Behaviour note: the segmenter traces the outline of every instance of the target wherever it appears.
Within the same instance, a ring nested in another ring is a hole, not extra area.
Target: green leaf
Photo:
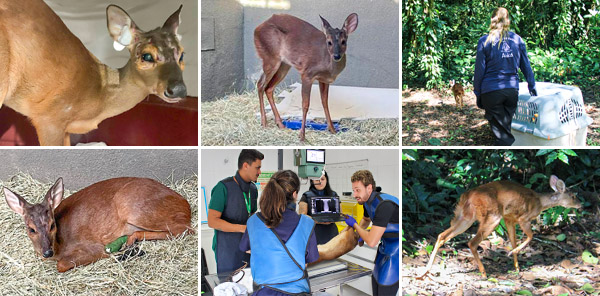
[[[426,245],[426,250],[428,254],[432,254],[431,253],[433,250],[434,246],[432,245],[428,245],[427,247]]]
[[[592,293],[596,291],[595,290],[593,286],[589,283],[587,283],[583,285],[580,290],[582,290],[588,293]]]
[[[566,154],[560,153],[558,155],[558,159],[567,164],[569,164],[568,156]]]
[[[441,146],[441,140],[440,140],[436,138],[432,138],[428,139],[428,142],[433,146]]]
[[[556,237],[558,241],[562,242],[563,241],[566,239],[566,235],[564,234],[558,234],[560,235],[556,235],[558,236]]]
[[[587,250],[585,250],[582,254],[582,260],[587,263],[590,264],[598,264],[599,260],[599,259],[594,256]]]
[[[552,149],[541,149],[536,153],[536,157],[538,156],[542,156],[547,154],[553,151]]]
[[[570,149],[561,149],[561,151],[565,154],[569,156],[577,156],[576,152]]]
[[[533,295],[530,291],[526,290],[521,290],[519,291],[515,294],[520,295],[526,295],[531,296]]]
[[[488,281],[495,283],[498,283],[498,280],[494,278],[488,278]]]

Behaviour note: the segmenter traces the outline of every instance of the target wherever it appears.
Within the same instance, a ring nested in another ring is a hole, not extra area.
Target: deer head
[[[180,13],[182,6],[167,19],[162,27],[146,32],[140,29],[126,12],[121,8],[115,5],[109,5],[106,12],[108,30],[115,43],[115,49],[119,50],[126,47],[130,51],[129,69],[135,72],[135,77],[141,81],[148,89],[149,93],[157,95],[166,102],[175,103],[186,96],[187,92],[182,73],[185,66],[183,59],[184,55],[184,50],[180,43],[181,36],[176,33],[180,22]]]
[[[550,186],[554,191],[549,198],[555,205],[559,205],[568,208],[574,208],[578,209],[581,208],[581,204],[574,193],[570,190],[566,188],[565,183],[555,175],[552,175],[549,182]]]
[[[62,178],[59,178],[46,194],[44,199],[41,203],[32,205],[19,195],[4,187],[4,191],[6,202],[12,210],[23,218],[27,229],[27,233],[33,245],[34,249],[37,253],[45,258],[53,257],[55,253],[56,238],[57,228],[54,217],[54,210],[60,203],[62,199],[64,190]]]
[[[347,38],[349,34],[353,32],[357,28],[358,22],[358,17],[356,13],[351,13],[346,19],[342,28],[343,29],[332,28],[328,21],[321,16],[320,17],[322,21],[322,30],[326,37],[327,47],[329,53],[333,60],[337,62],[341,60],[344,55],[346,51],[347,45]]]

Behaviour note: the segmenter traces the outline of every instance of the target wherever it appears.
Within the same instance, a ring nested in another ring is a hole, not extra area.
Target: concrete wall
[[[202,73],[201,77],[202,88],[201,101],[208,101],[222,97],[229,93],[238,92],[243,88],[244,73],[243,50],[243,9],[237,0],[203,0],[201,3],[201,23],[202,27],[201,36],[201,61]]]
[[[246,77],[251,81],[256,81],[262,73],[262,67],[254,48],[253,37],[253,32],[256,27],[275,13],[284,13],[293,15],[302,19],[321,29],[320,14],[334,27],[341,28],[346,17],[352,12],[356,12],[359,17],[359,23],[356,31],[351,34],[348,39],[347,62],[345,70],[339,75],[334,84],[350,86],[399,88],[399,4],[397,0],[378,0],[366,1],[332,0],[323,1],[309,0],[251,1],[241,0],[242,3],[266,3],[279,8],[254,7],[248,4],[244,8],[244,66]],[[291,70],[282,84],[289,84],[300,81],[296,70]],[[251,83],[248,87],[255,88]]]
[[[350,176],[358,169],[368,169],[373,173],[377,186],[381,186],[384,192],[399,197],[400,180],[399,173],[399,151],[395,149],[326,149],[326,169],[330,178],[330,186],[340,195],[344,192],[351,192]],[[241,149],[203,149],[201,153],[201,175],[200,186],[206,189],[206,197],[201,188],[200,197],[200,222],[207,220],[206,211],[207,205],[210,201],[210,190],[222,179],[235,174],[237,167],[237,160]],[[205,223],[201,224],[201,246],[205,252],[210,274],[216,271],[215,257],[212,250],[213,230]],[[259,149],[266,157],[262,162],[262,172],[277,171],[278,157],[278,149],[263,149]],[[297,168],[293,162],[293,149],[283,149],[283,169],[290,169],[297,172]],[[301,180],[302,184],[300,193],[307,191],[309,187],[307,180]]]
[[[106,7],[110,4],[115,4],[126,10],[135,23],[143,30],[149,31],[162,26],[169,16],[178,9],[181,3],[183,7],[180,16],[181,22],[177,33],[183,36],[181,43],[184,47],[186,67],[183,75],[189,96],[198,96],[198,0],[163,1],[133,0],[44,0],[60,17],[64,23],[100,61],[114,68],[119,68],[125,65],[130,56],[126,49],[118,53],[113,48],[113,41],[108,32],[106,21]]]
[[[77,190],[102,180],[114,177],[130,176],[145,177],[161,180],[165,180],[172,174],[175,181],[183,178],[192,176],[198,172],[198,149],[192,149],[64,149],[6,150],[2,149],[0,153],[0,180],[6,180],[19,172],[24,172],[28,173],[38,180],[49,183],[54,181],[59,177],[63,177],[65,188],[72,190]]]

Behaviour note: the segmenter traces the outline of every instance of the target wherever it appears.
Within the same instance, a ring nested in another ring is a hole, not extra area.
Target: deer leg
[[[126,244],[126,246],[130,246],[136,242],[138,241],[145,240],[165,240],[169,237],[172,237],[177,236],[183,233],[183,231],[176,233],[177,232],[163,231],[136,231],[128,237]]]
[[[307,113],[309,109],[310,103],[310,96],[312,85],[312,80],[308,78],[304,77],[302,79],[302,109],[303,113],[302,120],[302,124],[300,132],[300,141],[304,142],[305,138],[305,130]]]
[[[477,249],[482,240],[491,234],[491,233],[499,223],[501,219],[501,217],[488,216],[484,221],[480,221],[480,225],[478,231],[476,235],[473,239],[468,242],[468,245],[474,257],[474,259],[478,267],[480,272],[482,273],[483,277],[487,277],[484,267],[480,259],[478,254]]]
[[[282,121],[275,104],[273,96],[274,91],[276,86],[284,79],[288,72],[291,66],[287,64],[282,62],[279,68],[268,84],[266,88],[265,92],[274,115],[276,124],[281,128],[284,128]]]
[[[329,84],[321,82],[319,82],[320,91],[321,99],[328,126],[329,131],[333,134],[337,133],[336,132],[331,119],[328,104],[328,98]]]
[[[69,133],[65,133],[63,144],[63,146],[71,146],[70,139],[70,135]]]
[[[281,62],[270,64],[264,61],[270,59],[263,59],[263,73],[261,77],[257,83],[257,87],[260,105],[261,117],[261,123],[263,127],[267,126],[266,116],[264,106],[263,95],[268,85],[279,68],[279,65]]]
[[[59,146],[65,144],[65,133],[66,135],[65,129],[57,127],[53,125],[45,123],[32,122],[36,130],[38,137],[39,142],[41,146]]]
[[[527,236],[526,240],[517,247],[510,251],[508,255],[515,254],[515,257],[533,238],[533,233],[531,229],[531,223],[528,221],[522,221],[518,223],[521,227],[521,228],[526,235]]]
[[[109,255],[105,253],[103,244],[77,243],[79,244],[69,245],[69,249],[64,251],[57,263],[57,270],[60,272],[65,272],[77,266],[86,265],[94,262],[100,259],[109,257]]]
[[[513,249],[517,246],[516,236],[516,232],[515,223],[512,221],[507,221],[505,218],[505,222],[507,229],[507,234],[512,245]],[[517,253],[513,253],[514,266],[516,271],[518,272],[519,270],[518,260],[517,257]]]
[[[462,217],[453,219],[451,223],[451,227],[446,230],[439,235],[436,242],[435,246],[430,256],[430,258],[425,271],[422,275],[416,278],[422,279],[427,275],[433,264],[437,253],[439,248],[444,244],[451,239],[467,230],[474,222],[474,219],[467,219]]]

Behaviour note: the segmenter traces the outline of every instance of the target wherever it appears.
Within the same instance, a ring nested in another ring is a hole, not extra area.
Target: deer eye
[[[55,225],[56,224],[52,223],[50,229],[50,230],[54,230],[55,229]]]
[[[182,62],[184,57],[184,53],[182,53],[180,57],[179,62]]]
[[[346,45],[346,40],[342,40],[341,44],[344,45]]]
[[[143,53],[145,54],[142,54],[142,60],[148,62],[154,62],[154,59],[151,54],[147,53]]]
[[[332,42],[331,41],[327,41],[327,44],[330,46],[332,46]]]
[[[30,227],[29,230],[30,233],[35,233],[36,231],[34,229]]]

